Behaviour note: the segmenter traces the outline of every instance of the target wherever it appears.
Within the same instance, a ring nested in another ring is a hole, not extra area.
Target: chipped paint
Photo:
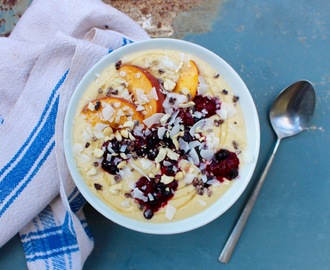
[[[180,38],[189,33],[195,33],[210,32],[212,23],[216,18],[218,11],[224,0],[183,0],[179,1],[171,0],[166,1],[156,0],[102,0],[118,9],[129,16],[138,23],[148,32],[151,37],[171,37]],[[4,0],[0,5],[0,35],[4,36],[8,36],[10,32],[16,24],[18,20],[33,0]]]
[[[133,0],[129,1],[125,0],[103,0],[105,1],[128,15],[137,22],[148,32],[151,37],[172,37],[179,38],[188,33],[195,33],[210,32],[212,23],[215,19],[218,13],[219,8],[224,1],[222,0],[188,0],[174,1],[146,0]]]
[[[16,24],[19,19],[30,4],[33,0],[26,0],[22,1],[16,0],[3,0],[0,4],[0,36],[8,36]]]

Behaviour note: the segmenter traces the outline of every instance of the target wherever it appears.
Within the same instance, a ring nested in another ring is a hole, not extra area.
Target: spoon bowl
[[[313,86],[309,81],[304,80],[298,81],[285,88],[277,97],[271,107],[269,115],[271,124],[277,136],[277,140],[273,151],[262,174],[255,187],[237,222],[226,243],[219,257],[219,261],[223,263],[228,263],[246,223],[256,201],[276,153],[282,139],[288,137],[298,134],[305,129],[313,117],[315,106],[316,94]]]
[[[278,95],[270,109],[270,121],[275,132],[279,138],[283,138],[295,135],[303,130],[308,124],[311,120],[314,112],[315,106],[315,91],[313,85],[308,81],[299,81],[294,83],[285,89]]]

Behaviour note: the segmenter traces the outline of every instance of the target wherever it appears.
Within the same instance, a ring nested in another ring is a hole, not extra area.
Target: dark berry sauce
[[[195,106],[195,110],[204,114],[206,118],[209,117],[210,117],[216,114],[216,110],[220,109],[220,103],[217,98],[212,98],[208,96],[202,96],[198,95],[194,98]]]
[[[222,182],[224,177],[225,179],[231,180],[237,177],[238,175],[239,160],[236,154],[225,149],[222,149],[217,152],[212,160],[211,164],[209,166],[209,171],[221,182]]]
[[[204,118],[212,117],[221,106],[220,100],[216,97],[203,96],[197,95],[193,100],[196,105],[186,108],[178,108],[177,117],[181,119],[179,123],[183,126],[177,139],[181,141],[182,147],[178,149],[175,145],[172,138],[168,135],[178,122],[174,123],[169,121],[161,126],[156,124],[149,129],[137,130],[133,130],[132,133],[134,140],[122,138],[120,141],[116,137],[104,143],[102,147],[104,152],[101,167],[108,173],[121,178],[119,173],[118,164],[125,160],[140,158],[145,158],[154,161],[159,153],[161,147],[168,148],[179,155],[178,160],[173,160],[166,156],[160,163],[160,173],[153,178],[141,177],[137,182],[134,189],[128,195],[136,200],[146,219],[151,219],[156,211],[167,204],[167,202],[173,197],[179,183],[175,180],[167,184],[161,182],[161,175],[166,175],[173,178],[180,170],[179,165],[179,161],[183,159],[187,160],[191,160],[192,146],[196,152],[193,156],[205,165],[202,174],[204,174],[204,180],[196,178],[193,182],[197,194],[202,195],[206,191],[210,197],[212,192],[209,188],[211,184],[210,180],[216,179],[221,182],[225,179],[232,180],[238,176],[239,159],[236,154],[225,149],[221,149],[216,153],[210,161],[202,158],[200,144],[196,146],[196,142],[201,143],[206,142],[190,134],[191,127],[197,122]],[[161,139],[158,132],[160,127],[165,128],[166,131]],[[137,188],[140,192],[134,193]],[[94,188],[100,189],[99,185]],[[143,197],[140,196],[142,191]]]
[[[147,219],[151,219],[156,211],[165,206],[170,199],[174,196],[174,193],[178,186],[178,181],[174,180],[168,184],[163,183],[158,181],[156,183],[155,178],[151,178],[150,180],[145,177],[141,177],[136,184],[136,188],[140,190],[147,199],[146,201],[140,199],[136,199],[136,200],[144,211],[144,217]]]

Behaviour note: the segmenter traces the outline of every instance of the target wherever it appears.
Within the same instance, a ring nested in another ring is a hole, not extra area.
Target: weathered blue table
[[[254,177],[247,190],[232,208],[219,218],[204,227],[182,234],[167,236],[148,235],[128,230],[109,221],[87,205],[85,210],[90,227],[95,239],[95,248],[85,265],[85,269],[230,269],[305,270],[313,269],[322,270],[330,269],[330,172],[329,159],[330,139],[329,135],[330,93],[330,3],[325,0],[306,1],[285,1],[255,0],[247,1],[229,0],[220,6],[216,17],[209,32],[185,34],[184,39],[201,45],[217,53],[236,69],[248,86],[256,103],[260,119],[261,129],[261,145],[260,158]],[[225,266],[218,261],[219,254],[238,216],[247,197],[263,168],[275,142],[275,137],[268,121],[268,110],[275,96],[286,86],[299,79],[307,79],[314,83],[317,93],[317,105],[314,119],[307,131],[293,138],[286,139],[282,143],[257,203],[230,263]],[[25,260],[19,238],[16,237],[0,249],[0,269],[26,269]]]

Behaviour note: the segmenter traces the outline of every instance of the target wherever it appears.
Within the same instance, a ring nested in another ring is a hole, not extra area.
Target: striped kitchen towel
[[[82,77],[96,62],[111,51],[134,41],[149,38],[142,28],[122,13],[99,0],[35,0],[22,17],[9,37],[0,38],[0,174],[0,247],[18,232],[20,233],[29,269],[81,269],[94,244],[81,208],[85,201],[71,180],[64,158],[62,136],[64,117],[69,100],[75,88]]]

